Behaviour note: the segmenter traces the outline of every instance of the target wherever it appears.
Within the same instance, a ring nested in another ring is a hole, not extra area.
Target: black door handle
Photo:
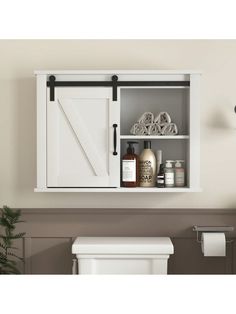
[[[117,148],[117,133],[116,128],[119,126],[117,124],[113,124],[114,131],[113,136],[113,142],[114,148],[113,155],[117,155],[118,154],[116,150]]]

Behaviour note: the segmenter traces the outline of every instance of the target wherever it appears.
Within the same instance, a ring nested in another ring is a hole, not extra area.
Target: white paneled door
[[[49,88],[47,92],[47,187],[118,187],[120,183],[119,140],[119,101],[112,101],[112,89],[103,87],[61,87],[55,89],[55,100],[50,102]],[[116,149],[115,147],[115,128],[116,132]],[[112,154],[116,150],[117,154]],[[117,124],[117,128],[113,127]]]

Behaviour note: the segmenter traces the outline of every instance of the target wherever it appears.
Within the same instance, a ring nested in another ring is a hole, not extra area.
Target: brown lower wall
[[[201,250],[200,245],[196,240],[196,235],[192,230],[193,225],[223,226],[228,225],[236,227],[236,210],[218,209],[47,209],[28,209],[22,211],[22,217],[25,222],[21,224],[20,231],[26,231],[26,237],[23,241],[18,243],[18,245],[25,259],[25,266],[21,269],[28,274],[70,274],[72,257],[71,252],[71,246],[74,238],[78,236],[170,236],[174,245],[175,251],[174,255],[170,257],[168,273],[173,274],[231,274],[236,272],[235,258],[236,250],[235,242],[227,244],[227,257],[203,257]],[[236,232],[231,234],[231,238],[236,238]]]

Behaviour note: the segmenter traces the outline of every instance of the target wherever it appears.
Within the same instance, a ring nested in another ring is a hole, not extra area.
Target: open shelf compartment
[[[144,112],[152,112],[155,118],[160,112],[168,112],[173,122],[177,124],[178,130],[178,136],[189,136],[189,88],[123,88],[120,91],[120,104],[121,108],[120,112],[121,130],[121,136],[125,136],[130,135],[130,130],[133,124],[141,117]]]
[[[139,143],[135,147],[135,151],[137,155],[140,155],[144,147],[144,140],[151,140],[152,149],[155,154],[157,150],[162,150],[163,158],[163,163],[167,160],[185,160],[185,178],[186,186],[181,188],[167,188],[161,189],[156,187],[152,188],[133,188],[137,191],[145,191],[147,190],[161,192],[173,192],[186,191],[190,189],[189,180],[189,141],[190,137],[189,126],[189,88],[175,88],[122,88],[120,91],[120,119],[121,123],[120,138],[120,147],[121,165],[122,163],[122,158],[127,151],[127,141],[136,141]],[[170,115],[172,122],[176,123],[178,130],[178,135],[165,136],[163,135],[132,135],[130,132],[131,127],[141,117],[144,112],[152,112],[155,118],[160,112],[166,112]],[[121,187],[122,190],[128,192],[132,188],[125,188]]]

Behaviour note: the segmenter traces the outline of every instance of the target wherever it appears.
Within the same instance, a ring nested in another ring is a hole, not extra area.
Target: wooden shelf
[[[85,193],[92,192],[98,192],[103,193],[103,192],[124,193],[136,193],[140,192],[153,193],[172,193],[195,192],[199,192],[202,190],[199,188],[190,188],[186,187],[180,188],[155,188],[157,187],[149,188],[143,188],[139,187],[135,188],[128,188],[121,187],[117,188],[45,188],[39,189],[41,188],[35,188],[34,191],[37,192],[80,192]]]
[[[149,139],[168,140],[172,140],[188,139],[190,138],[189,135],[183,135],[165,136],[145,135],[141,136],[137,135],[120,135],[120,139],[134,140],[137,139]]]

